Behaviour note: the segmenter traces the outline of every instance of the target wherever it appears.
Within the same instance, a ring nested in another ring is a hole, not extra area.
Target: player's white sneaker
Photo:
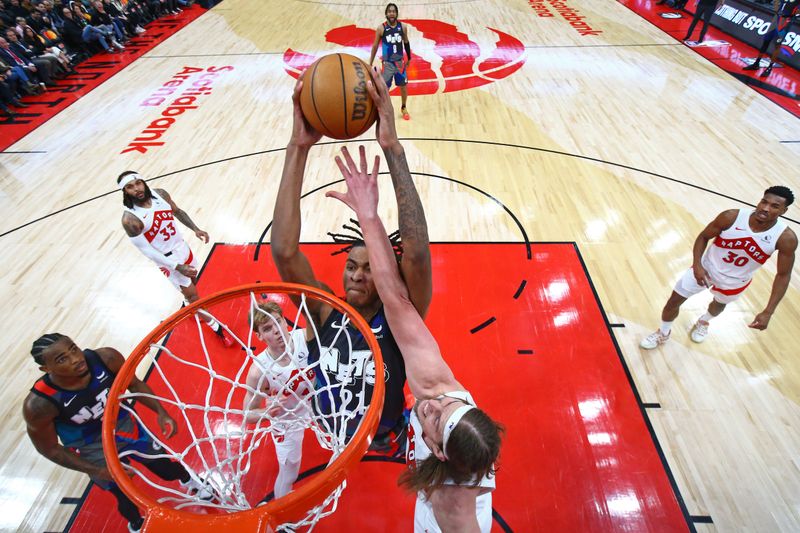
[[[709,322],[698,320],[693,327],[690,336],[691,340],[696,343],[702,343],[708,335]]]
[[[644,349],[649,350],[653,349],[660,345],[664,344],[669,338],[671,334],[664,335],[659,328],[653,333],[649,335],[640,342],[640,347]]]
[[[195,479],[195,477],[191,477],[187,482],[180,481],[180,487],[190,494],[195,496],[200,499],[208,501],[214,498],[214,493],[211,488],[207,484],[200,480]]]

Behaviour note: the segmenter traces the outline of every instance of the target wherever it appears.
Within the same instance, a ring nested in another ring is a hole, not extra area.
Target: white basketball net
[[[255,314],[265,315],[277,326],[275,317],[257,307],[256,295],[251,294],[224,303],[249,307],[249,330],[245,343],[209,309],[197,312],[183,319],[182,323],[193,318],[202,353],[180,354],[165,344],[152,344],[148,356],[154,369],[163,381],[166,390],[152,395],[127,392],[119,397],[120,407],[129,413],[161,448],[153,452],[121,451],[120,458],[167,458],[181,463],[189,472],[195,482],[203,484],[205,490],[193,495],[151,474],[136,460],[123,463],[128,471],[144,480],[147,485],[160,492],[158,501],[179,508],[203,513],[213,509],[226,512],[242,511],[261,504],[264,497],[272,491],[272,486],[255,487],[246,483],[248,473],[259,471],[255,452],[261,447],[272,446],[273,437],[283,437],[286,433],[303,429],[312,431],[320,448],[329,453],[328,465],[342,453],[360,423],[361,416],[366,410],[366,379],[356,379],[360,384],[360,394],[342,389],[336,381],[315,382],[314,377],[326,360],[326,351],[319,345],[317,332],[309,313],[304,293],[295,317],[284,317],[292,324],[304,324],[313,329],[313,340],[320,356],[313,364],[304,363],[287,335],[282,336],[287,349],[278,357],[255,353],[252,348],[257,339],[253,324]],[[189,432],[190,440],[184,448],[176,449],[174,439],[164,440],[156,424],[146,424],[137,412],[121,400],[156,399],[170,413],[180,412],[180,417],[175,416],[180,432]],[[347,328],[342,327],[336,331],[350,348],[348,364],[338,364],[337,375],[342,383],[356,376],[374,376],[374,359],[353,358],[353,342]],[[312,529],[320,519],[334,512],[346,482],[340,485],[301,520],[279,526],[278,530]],[[239,346],[225,349],[206,323],[209,316],[215,318]],[[269,383],[269,376],[278,371],[290,359],[302,370],[282,384]],[[227,372],[216,371],[212,362],[209,346],[214,354],[223,354],[229,363]],[[262,372],[256,387],[247,386],[246,381],[249,365],[258,365]],[[192,376],[193,393],[181,392],[188,374]],[[262,465],[267,459],[276,462],[275,452],[258,454]],[[242,392],[248,392],[254,396],[249,407],[243,405]],[[230,358],[241,358],[241,363],[231,372]],[[291,307],[284,295],[277,295],[285,299],[284,311]],[[198,383],[198,371],[202,371],[204,383]],[[343,321],[345,326],[350,319],[345,315]]]

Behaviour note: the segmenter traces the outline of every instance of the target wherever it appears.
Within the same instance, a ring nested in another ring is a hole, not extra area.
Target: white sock
[[[218,321],[217,321],[213,318],[208,317],[206,320],[207,325],[216,333],[220,331],[221,330],[221,326]]]
[[[665,336],[669,335],[671,330],[672,325],[673,321],[662,321],[660,328],[660,332]]]
[[[709,323],[712,318],[714,318],[714,316],[707,312],[700,317],[699,317],[698,321]]]

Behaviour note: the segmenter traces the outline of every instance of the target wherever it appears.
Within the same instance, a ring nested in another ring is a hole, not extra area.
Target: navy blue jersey
[[[362,395],[366,396],[364,405],[369,405],[374,385],[375,369],[367,342],[356,327],[349,322],[343,328],[342,323],[343,314],[335,308],[318,332],[319,342],[309,342],[309,352],[308,361],[310,365],[319,362],[317,377],[317,388],[332,385],[338,408],[344,403],[345,407],[351,410],[357,405]],[[404,361],[386,320],[382,306],[377,314],[370,320],[369,324],[378,341],[384,362],[385,396],[378,434],[384,433],[395,426],[402,417],[405,402],[404,389],[406,378]],[[316,396],[324,413],[329,411],[328,395],[323,393]],[[322,357],[320,357],[320,345],[322,349]]]
[[[99,355],[92,349],[83,350],[91,377],[89,384],[82,390],[69,390],[63,389],[54,384],[48,375],[42,376],[31,389],[33,393],[48,400],[56,406],[58,414],[54,421],[57,434],[63,445],[70,448],[80,448],[101,439],[102,420],[109,392],[115,376],[103,362]],[[120,409],[120,419],[129,416],[126,411]]]
[[[383,61],[395,62],[402,61],[403,57],[403,38],[402,23],[396,20],[396,25],[393,27],[386,22],[383,23],[382,50]]]

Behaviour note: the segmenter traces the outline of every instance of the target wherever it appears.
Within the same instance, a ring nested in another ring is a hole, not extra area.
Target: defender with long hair
[[[396,265],[395,255],[382,222],[377,214],[378,196],[377,177],[380,158],[375,158],[372,171],[368,173],[365,149],[360,146],[360,167],[356,166],[347,149],[342,149],[344,162],[337,156],[336,161],[347,183],[347,192],[327,192],[327,196],[339,199],[355,211],[363,234],[375,285],[405,363],[409,387],[417,400],[412,410],[408,434],[407,457],[409,469],[400,479],[400,484],[416,492],[415,532],[457,531],[462,532],[489,532],[492,522],[491,493],[495,487],[495,466],[500,450],[502,428],[475,404],[473,397],[457,380],[442,356],[437,343],[414,306]],[[374,87],[368,81],[368,90],[374,94]]]

